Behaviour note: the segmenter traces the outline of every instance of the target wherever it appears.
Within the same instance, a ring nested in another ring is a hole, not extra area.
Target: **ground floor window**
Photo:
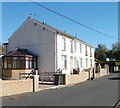
[[[80,58],[79,61],[80,65],[79,63],[79,66],[81,70],[83,66],[82,62],[82,58]]]
[[[74,68],[77,69],[77,59],[78,58],[74,57]]]
[[[86,58],[86,70],[88,67],[88,58]]]
[[[24,57],[13,57],[13,59],[11,60],[13,60],[11,64],[13,65],[12,68],[15,69],[24,69],[25,67],[25,62]]]
[[[6,69],[32,69],[32,68],[36,69],[37,67],[37,58],[35,57],[29,57],[23,56],[25,57],[3,57],[3,68]]]
[[[62,69],[66,69],[67,67],[67,56],[66,55],[62,55]]]
[[[92,69],[92,59],[90,59],[90,65]]]

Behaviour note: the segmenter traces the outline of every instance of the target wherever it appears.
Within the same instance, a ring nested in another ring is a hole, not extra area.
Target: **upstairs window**
[[[65,51],[66,49],[66,40],[63,36],[62,38],[62,50]]]
[[[83,45],[79,44],[79,50],[81,54],[82,52],[82,46]]]
[[[74,41],[70,40],[70,51],[73,52],[73,42]]]
[[[90,46],[90,57],[92,57],[92,48]]]
[[[85,47],[85,55],[88,56],[87,45]]]
[[[76,42],[74,42],[74,51],[75,53],[77,49],[76,46]]]

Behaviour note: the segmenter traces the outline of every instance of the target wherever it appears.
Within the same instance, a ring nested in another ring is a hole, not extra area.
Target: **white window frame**
[[[86,65],[86,69],[88,69],[88,58],[85,59]]]
[[[61,57],[62,61],[62,69],[67,69],[67,56],[66,55],[62,55]]]
[[[82,52],[82,44],[79,44],[79,48],[81,54]]]
[[[76,70],[77,66],[77,57],[74,57],[74,67]]]
[[[92,69],[92,59],[90,59],[90,66]]]
[[[82,58],[79,58],[79,66],[81,70],[83,67],[83,62]]]
[[[74,53],[73,52],[73,40],[70,40],[70,52]]]
[[[74,52],[78,51],[77,50],[77,45],[76,44],[78,43],[74,42]]]
[[[62,37],[62,51],[66,51],[66,38]]]
[[[92,57],[92,48],[90,46],[90,57]]]
[[[87,47],[89,46],[85,45],[85,55],[88,56],[88,48]]]

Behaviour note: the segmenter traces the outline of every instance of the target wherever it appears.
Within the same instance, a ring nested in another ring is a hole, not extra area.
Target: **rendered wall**
[[[57,62],[58,60],[57,65],[58,68],[62,69],[62,62],[61,57],[62,55],[66,55],[67,57],[67,68],[62,70],[63,75],[64,74],[68,74],[73,73],[69,71],[71,71],[71,62],[70,57],[73,57],[73,65],[72,67],[73,69],[75,64],[74,61],[75,56],[78,62],[79,62],[79,59],[82,58],[82,68],[80,68],[80,71],[83,71],[81,70],[86,69],[86,57],[88,60],[88,68],[91,68],[90,61],[91,58],[92,60],[92,67],[94,67],[94,48],[91,47],[92,49],[92,57],[90,57],[90,50],[90,46],[86,46],[88,47],[88,56],[85,55],[85,48],[86,44],[80,41],[72,39],[63,35],[59,34],[57,36]],[[63,36],[66,40],[66,51],[62,51],[62,38]],[[71,45],[70,41],[72,40],[73,42],[73,51],[71,54]],[[79,43],[80,44],[82,45],[82,52],[80,53]],[[76,42],[76,52],[74,52],[74,42]],[[79,65],[79,63],[77,64]]]
[[[33,79],[28,79],[26,80],[0,80],[0,86],[1,84],[0,93],[1,91],[0,97],[5,96],[13,95],[27,92],[32,92],[33,90]]]
[[[33,21],[31,20],[33,19],[29,19],[9,38],[9,51],[15,50],[19,47],[20,48],[28,49],[28,51],[29,51],[33,54],[37,56],[38,56],[38,65],[37,63],[39,72],[39,74],[42,70],[43,72],[45,71],[50,72],[55,71],[55,34],[49,30],[48,29],[44,29],[41,25]]]
[[[20,72],[21,73],[28,73],[29,74],[32,70],[31,69],[23,70],[13,70],[7,69],[3,69],[3,77],[10,77],[12,79],[20,79]],[[27,77],[27,75],[24,75],[25,76]],[[23,76],[23,75],[21,76],[22,78]]]
[[[80,72],[79,74],[73,75],[65,75],[65,85],[77,83],[83,82],[88,80],[87,79],[89,78],[89,76],[88,72]]]

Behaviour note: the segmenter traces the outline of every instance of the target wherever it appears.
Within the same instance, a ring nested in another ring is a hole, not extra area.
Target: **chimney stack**
[[[28,18],[32,18],[32,14],[30,14]]]

